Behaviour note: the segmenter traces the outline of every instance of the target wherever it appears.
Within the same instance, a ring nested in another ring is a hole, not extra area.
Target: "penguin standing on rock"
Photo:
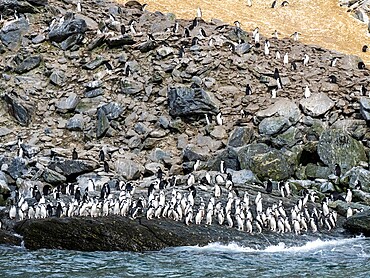
[[[76,148],[74,148],[72,152],[72,158],[73,160],[77,160],[78,158],[78,154],[76,150]]]
[[[341,175],[341,166],[340,168],[339,164],[335,164],[335,167],[334,172],[335,176],[340,177]]]
[[[273,186],[271,179],[268,179],[266,186],[266,192],[270,194],[272,192]]]
[[[105,161],[105,154],[102,148],[99,153],[99,160],[101,161]]]

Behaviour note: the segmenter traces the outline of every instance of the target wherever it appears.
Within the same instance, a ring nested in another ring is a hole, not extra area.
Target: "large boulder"
[[[354,139],[342,130],[328,129],[321,134],[317,147],[317,151],[320,158],[323,163],[333,169],[335,164],[339,164],[343,170],[348,170],[357,165],[361,161],[367,161],[365,150],[363,145],[358,141]]]
[[[42,175],[45,182],[55,185],[61,184],[66,182],[66,177],[63,175],[59,173],[48,168],[46,168],[43,172],[43,174]]]
[[[77,114],[75,115],[67,121],[66,126],[67,129],[71,131],[82,131],[84,128],[84,120],[82,114]]]
[[[249,127],[236,127],[231,133],[228,140],[228,145],[232,147],[241,147],[248,144],[252,141],[254,136],[253,129]]]
[[[174,117],[179,116],[187,116],[199,114],[218,114],[219,110],[213,96],[210,92],[207,92],[200,88],[178,87],[168,87],[168,99],[169,111],[170,115]]]
[[[242,169],[247,169],[252,170],[257,177],[262,180],[266,180],[270,178],[274,180],[283,180],[288,178],[294,173],[295,169],[291,164],[286,156],[280,150],[273,149],[262,143],[256,144],[251,144],[241,148],[238,151],[238,156],[241,168]]]
[[[84,19],[74,19],[74,17],[71,13],[67,13],[64,18],[66,18],[62,24],[53,28],[49,33],[49,40],[54,42],[61,43],[69,38],[70,36],[75,35],[83,35],[87,29],[87,25]]]
[[[111,103],[102,106],[101,108],[105,113],[108,119],[111,120],[117,119],[124,111],[124,107],[122,107],[119,103],[115,102],[109,102]]]
[[[123,176],[125,179],[130,180],[138,179],[144,171],[145,169],[142,165],[132,160],[128,159],[117,159],[115,163],[115,169],[118,174]]]
[[[356,235],[362,234],[367,237],[370,236],[370,210],[366,210],[368,211],[361,212],[352,216],[352,217],[348,218],[343,225],[345,229],[353,234],[358,234]]]
[[[0,32],[0,38],[1,42],[11,50],[15,50],[21,43],[24,34],[28,31],[29,27],[29,24],[25,18],[20,18],[20,19],[7,23],[9,24],[4,24],[4,25]],[[1,1],[0,4],[1,6]]]
[[[99,167],[99,165],[97,162],[89,160],[83,160],[80,159],[76,160],[61,160],[50,163],[49,167],[50,169],[59,173],[67,177],[67,178],[71,177],[75,177],[84,173],[90,172],[93,171]]]
[[[359,181],[362,187],[362,191],[370,192],[370,171],[365,169],[362,167],[352,167],[348,172],[344,173],[342,177],[341,178],[341,184],[345,184],[350,186],[348,187],[355,188],[357,182]]]
[[[109,127],[110,126],[109,121],[103,109],[101,107],[97,112],[97,121],[96,126],[97,124],[96,131],[96,137],[99,138],[103,137],[107,131]]]
[[[41,55],[33,55],[35,56],[31,56],[27,57],[19,63],[15,69],[15,72],[19,74],[21,74],[29,71],[39,66],[42,60]]]
[[[360,112],[362,116],[366,121],[370,121],[370,99],[368,98],[362,97],[360,100]]]
[[[334,107],[335,103],[324,93],[319,93],[315,94],[312,94],[311,97],[302,99],[301,98],[300,105],[304,113],[310,116],[315,117],[322,115],[329,111],[330,109]]]
[[[209,148],[205,147],[207,146],[200,147],[196,145],[192,144],[188,144],[183,150],[183,157],[184,161],[194,161],[199,160],[204,161],[208,159],[210,155]]]
[[[269,135],[273,135],[281,132],[285,130],[289,127],[289,123],[288,120],[281,116],[277,116],[279,117],[272,117],[263,119],[259,125],[259,132],[260,134]]]
[[[235,171],[241,170],[240,165],[238,158],[238,154],[237,152],[234,148],[230,147],[228,147],[223,150],[218,152],[217,155],[213,158],[207,161],[207,166],[206,164],[207,169],[216,171],[220,171],[220,167],[221,161],[224,161],[224,165],[226,169],[231,169]]]
[[[291,100],[282,98],[282,99],[277,100],[274,104],[270,105],[267,109],[259,111],[255,114],[257,121],[259,122],[265,118],[272,117],[272,116],[279,117],[286,119],[286,123],[287,127],[288,127],[298,122],[300,118],[301,114],[301,113],[297,105],[293,102]]]

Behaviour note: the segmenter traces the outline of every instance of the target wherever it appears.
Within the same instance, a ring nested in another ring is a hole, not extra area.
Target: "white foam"
[[[242,253],[246,253],[265,252],[269,253],[286,252],[309,252],[317,250],[318,251],[323,249],[332,248],[351,243],[364,239],[364,237],[355,237],[357,238],[352,238],[329,240],[325,240],[317,239],[313,241],[308,242],[301,246],[286,246],[286,243],[281,242],[276,245],[271,245],[263,249],[254,248],[242,246],[235,242],[227,244],[211,243],[205,246],[191,246],[181,247],[175,248],[180,251],[209,252],[219,252]]]

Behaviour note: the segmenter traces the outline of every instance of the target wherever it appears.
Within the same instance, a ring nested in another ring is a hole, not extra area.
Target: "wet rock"
[[[91,172],[98,168],[99,164],[96,162],[89,160],[85,160],[80,159],[76,160],[61,160],[53,162],[52,161],[48,167],[49,168],[67,177],[68,178],[77,176],[86,173]]]
[[[118,159],[115,163],[115,168],[116,172],[123,176],[125,179],[130,180],[138,179],[144,171],[144,167],[140,164],[139,164],[132,160],[126,159]]]
[[[220,111],[217,106],[211,93],[207,92],[200,88],[176,87],[170,87],[168,90],[168,99],[169,111],[170,115],[174,117],[179,116],[187,116],[197,114],[216,114]]]
[[[10,49],[11,50],[15,50],[20,44],[22,40],[23,35],[27,32],[29,28],[29,24],[25,18],[21,18],[19,19],[14,21],[2,28],[0,32],[0,39],[4,45]]]
[[[57,172],[50,169],[46,168],[43,172],[42,176],[45,182],[49,183],[53,185],[56,185],[65,183],[67,179],[66,178],[65,176]]]
[[[77,114],[75,115],[67,121],[66,126],[67,129],[71,131],[83,131],[84,127],[84,120],[82,115],[81,114]]]
[[[347,219],[343,225],[344,228],[348,231],[352,233],[357,235],[362,234],[365,236],[370,236],[370,211],[369,210],[362,212],[358,213]]]
[[[67,98],[64,98],[59,101],[56,103],[56,107],[59,112],[65,113],[71,111],[72,111],[75,109],[79,102],[79,98],[77,94],[73,93],[70,93]]]
[[[362,116],[366,121],[370,121],[370,99],[362,97],[360,100],[360,112]]]
[[[20,64],[19,63],[15,69],[15,72],[19,74],[22,74],[31,70],[39,66],[42,60],[40,55],[35,55],[37,56],[32,56],[25,58]]]
[[[33,110],[27,106],[20,100],[11,95],[5,94],[3,98],[7,104],[8,110],[10,115],[11,115],[16,119],[19,124],[23,126],[27,126],[30,124]]]
[[[313,94],[308,98],[301,99],[300,104],[304,113],[313,117],[316,117],[324,114],[334,107],[335,103],[324,93],[316,93],[318,94]]]
[[[110,126],[110,124],[107,116],[102,108],[99,108],[97,112],[97,122],[96,127],[97,125],[96,132],[96,137],[99,138],[103,137],[107,131]]]
[[[339,164],[341,167],[343,172],[350,169],[355,166],[361,161],[367,161],[365,150],[362,144],[345,133],[341,130],[329,129],[324,131],[320,137],[317,148],[317,152],[322,162],[326,165],[333,169],[335,164]]]

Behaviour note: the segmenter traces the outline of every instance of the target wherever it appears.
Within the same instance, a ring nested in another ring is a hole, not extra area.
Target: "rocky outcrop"
[[[352,233],[357,235],[362,234],[367,237],[370,236],[370,212],[368,209],[367,211],[361,212],[347,219],[343,226],[346,230]]]

